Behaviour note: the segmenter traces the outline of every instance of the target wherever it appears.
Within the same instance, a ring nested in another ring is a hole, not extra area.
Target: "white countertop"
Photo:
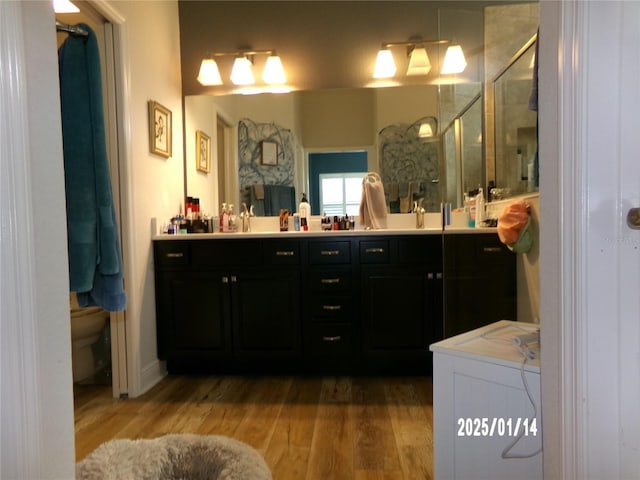
[[[218,231],[211,233],[199,233],[171,235],[156,233],[160,231],[154,218],[152,222],[153,240],[247,238],[291,238],[314,237],[332,237],[366,235],[384,236],[389,235],[438,235],[442,233],[441,221],[439,214],[425,214],[425,228],[415,229],[415,214],[392,214],[388,216],[388,229],[365,230],[359,226],[356,219],[356,230],[335,230],[323,231],[320,226],[320,216],[311,216],[309,231],[298,231],[292,230],[283,232],[279,231],[279,217],[251,217],[251,232],[232,232],[222,233]],[[454,216],[453,224],[445,227],[444,234],[472,234],[476,233],[497,234],[497,228],[471,228]]]
[[[539,324],[502,320],[491,324],[435,343],[430,346],[430,350],[436,354],[444,354],[475,359],[486,362],[517,368],[521,367],[524,357],[512,341],[515,336],[534,332],[540,328]],[[526,371],[540,373],[540,350],[538,346],[536,358],[527,361],[524,367]]]

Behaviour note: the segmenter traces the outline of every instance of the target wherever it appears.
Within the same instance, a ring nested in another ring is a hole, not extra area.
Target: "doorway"
[[[115,36],[113,25],[102,15],[90,5],[85,2],[75,2],[81,12],[75,13],[56,13],[56,20],[66,25],[76,25],[83,22],[90,27],[96,35],[100,55],[105,135],[116,221],[119,226],[120,244],[124,253],[125,244],[122,218],[123,194],[121,187],[120,171],[121,167],[119,154],[121,147],[118,132],[118,119],[115,57]],[[91,346],[92,354],[89,359],[85,356],[76,361],[93,362],[95,373],[82,381],[86,383],[100,383],[111,385],[114,398],[128,395],[128,376],[126,348],[126,319],[125,312],[111,312],[107,324],[96,343]],[[68,33],[57,32],[57,44],[58,48],[66,40]],[[86,371],[92,370],[90,366],[86,365],[79,368]]]

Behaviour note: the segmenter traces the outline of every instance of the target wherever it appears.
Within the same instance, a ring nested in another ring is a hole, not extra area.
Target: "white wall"
[[[218,195],[218,175],[217,166],[218,162],[217,123],[217,108],[214,97],[198,96],[186,96],[185,101],[185,140],[186,160],[185,164],[187,181],[187,195],[199,198],[201,211],[205,213],[216,214],[219,202]],[[211,149],[210,172],[206,173],[196,169],[196,133],[197,129],[204,132],[211,138]]]
[[[3,71],[0,81],[0,195],[1,241],[0,272],[1,382],[1,445],[0,478],[73,478],[74,436],[70,329],[65,221],[66,217],[57,57],[53,10],[50,2],[0,2],[0,61]]]
[[[131,248],[131,260],[124,265],[131,283],[126,285],[129,302],[126,315],[131,338],[127,338],[130,367],[139,375],[129,379],[129,394],[135,396],[145,391],[157,382],[163,371],[157,359],[154,278],[150,218],[168,219],[177,213],[184,200],[182,112],[178,12],[177,1],[129,1],[112,3],[125,20],[124,52],[130,69],[128,106],[130,115],[129,162],[126,181],[128,194],[128,236]],[[150,153],[148,142],[148,108],[146,103],[153,99],[172,111],[173,140],[172,156],[167,159]]]

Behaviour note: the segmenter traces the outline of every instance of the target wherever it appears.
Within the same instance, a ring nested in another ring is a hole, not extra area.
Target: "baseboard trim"
[[[165,361],[156,360],[142,369],[140,377],[140,391],[134,396],[138,396],[144,394],[160,382],[168,374]]]

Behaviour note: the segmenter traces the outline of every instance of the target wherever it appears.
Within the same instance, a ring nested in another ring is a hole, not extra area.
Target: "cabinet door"
[[[437,316],[437,311],[433,307],[434,298],[437,294],[434,273],[418,269],[387,269],[363,269],[363,329],[365,350],[371,351],[425,349],[431,341],[434,329],[440,320]]]
[[[168,309],[168,315],[163,316],[168,322],[166,333],[169,359],[175,356],[205,354],[207,358],[214,357],[226,357],[231,355],[230,307],[228,279],[223,273],[201,272],[173,272],[164,274],[165,287],[162,292],[163,308]]]
[[[465,332],[501,320],[517,320],[517,308],[516,301],[517,291],[516,268],[516,256],[501,243],[496,235],[488,234],[473,234],[469,235],[445,235],[445,338]]]
[[[234,331],[234,353],[236,357],[258,357],[266,360],[298,357],[300,353],[300,274],[298,270],[282,270],[268,269],[261,272],[242,272],[232,276],[233,325]]]

